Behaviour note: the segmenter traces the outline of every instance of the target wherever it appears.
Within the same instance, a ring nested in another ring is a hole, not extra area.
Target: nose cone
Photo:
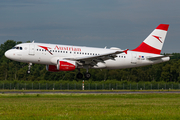
[[[5,56],[9,59],[13,60],[14,58],[13,53],[15,52],[13,50],[9,50],[5,52]]]
[[[8,58],[10,58],[10,51],[9,50],[5,52],[5,56]]]
[[[9,59],[20,62],[22,61],[22,54],[20,54],[20,52],[13,49],[9,49],[11,50],[6,51],[4,55]]]

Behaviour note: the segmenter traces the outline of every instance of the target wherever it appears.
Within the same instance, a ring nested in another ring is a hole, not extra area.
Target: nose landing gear
[[[29,63],[28,68],[28,69],[27,73],[30,74],[30,70],[32,65],[32,63]]]

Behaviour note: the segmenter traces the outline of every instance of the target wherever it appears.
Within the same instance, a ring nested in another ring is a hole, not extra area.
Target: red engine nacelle
[[[52,72],[58,72],[60,70],[57,70],[57,66],[55,65],[46,65],[46,70]]]
[[[46,69],[51,72],[66,71],[71,71],[75,70],[76,66],[76,65],[75,61],[59,61],[58,59],[57,64],[58,65],[46,65]]]

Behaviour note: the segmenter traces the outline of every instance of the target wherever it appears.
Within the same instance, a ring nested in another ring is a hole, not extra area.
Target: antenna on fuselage
[[[34,43],[34,39],[33,42],[31,43]]]

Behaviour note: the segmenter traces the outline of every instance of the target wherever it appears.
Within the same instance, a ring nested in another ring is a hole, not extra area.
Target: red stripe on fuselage
[[[160,54],[161,50],[154,48],[143,42],[135,49],[130,51],[144,52],[147,53]]]
[[[168,24],[160,24],[156,29],[164,30],[167,31],[169,26]]]

